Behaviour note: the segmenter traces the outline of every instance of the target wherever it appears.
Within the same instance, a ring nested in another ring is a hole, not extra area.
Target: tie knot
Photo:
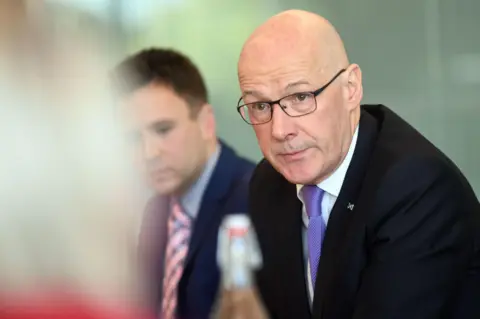
[[[315,185],[304,185],[301,190],[302,195],[304,202],[307,214],[309,218],[313,218],[321,216],[321,203],[324,195],[324,191]]]

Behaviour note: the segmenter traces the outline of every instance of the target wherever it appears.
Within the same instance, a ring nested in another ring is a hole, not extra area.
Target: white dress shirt
[[[317,185],[320,188],[325,192],[321,203],[322,213],[322,217],[327,227],[330,214],[342,187],[345,177],[353,155],[358,137],[358,126],[357,126],[347,154],[344,160],[334,173]],[[307,231],[309,220],[301,193],[302,185],[297,185],[297,193],[299,200],[303,203],[302,213],[303,227],[302,225],[303,246],[306,269],[306,281],[308,289],[309,301],[311,306],[314,297],[313,284],[311,278],[307,237]]]

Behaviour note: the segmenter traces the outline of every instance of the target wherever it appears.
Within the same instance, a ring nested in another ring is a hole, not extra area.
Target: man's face
[[[202,114],[203,109],[198,116],[192,116],[190,107],[185,100],[168,87],[157,84],[152,84],[136,90],[126,99],[127,123],[129,138],[133,143],[137,160],[141,163],[147,174],[147,178],[155,190],[160,194],[180,193],[186,190],[197,177],[207,158],[207,141],[209,137],[208,122]]]
[[[310,114],[299,117],[289,117],[277,104],[273,106],[273,113],[272,120],[267,123],[253,126],[262,152],[272,165],[290,182],[298,184],[316,184],[328,177],[340,164],[348,149],[352,131],[352,105],[347,102],[349,93],[345,81],[348,71],[341,75],[316,98],[317,110]],[[244,103],[276,100],[291,94],[301,92],[311,92],[323,86],[332,79],[339,70],[326,70],[316,64],[311,54],[284,56],[279,59],[270,59],[256,60],[253,54],[244,56],[239,65],[239,77]]]

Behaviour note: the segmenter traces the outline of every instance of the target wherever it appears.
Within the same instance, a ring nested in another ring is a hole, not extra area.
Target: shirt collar
[[[316,185],[320,188],[331,195],[338,197],[342,186],[355,149],[358,137],[358,131],[359,127],[358,124],[349,147],[347,154],[342,162],[338,168],[326,179],[318,184]],[[300,192],[303,185],[297,184],[297,195],[301,201],[302,200]]]
[[[198,214],[200,207],[203,195],[212,175],[221,153],[221,146],[222,145],[218,144],[215,152],[211,155],[206,164],[201,175],[189,189],[180,199],[180,203],[187,214],[194,220]]]

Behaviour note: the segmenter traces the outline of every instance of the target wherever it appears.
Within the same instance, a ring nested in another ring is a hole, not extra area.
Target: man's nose
[[[287,140],[295,136],[295,130],[294,119],[289,116],[284,112],[283,107],[279,104],[273,105],[272,121],[271,119],[272,125],[272,130],[271,134],[275,139],[283,141],[283,140]]]
[[[158,139],[154,137],[149,134],[144,134],[143,138],[143,155],[145,160],[149,160],[154,159],[160,155],[161,151],[161,143]]]

